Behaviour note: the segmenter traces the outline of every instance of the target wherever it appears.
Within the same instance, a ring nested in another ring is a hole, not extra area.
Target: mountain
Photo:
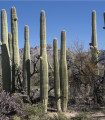
[[[35,46],[37,47],[30,47],[30,51],[31,63],[31,72],[33,68],[33,63],[32,60],[33,62],[35,57],[34,56],[40,55],[40,46]],[[53,64],[53,48],[51,44],[47,44],[47,53],[48,61],[52,66]],[[72,62],[75,56],[75,52],[74,54],[70,49],[67,49],[67,59],[68,59]],[[102,61],[100,62],[102,66],[103,64],[104,66],[105,61],[103,60],[104,58],[105,60],[105,50],[100,50],[99,53],[99,59],[102,59]],[[23,57],[24,49],[23,48],[19,50],[20,58],[20,62],[21,68],[22,70]],[[59,61],[60,59],[60,50],[58,50],[58,51]],[[1,50],[0,52],[0,64],[1,62]],[[1,74],[1,63],[0,65],[0,76]]]

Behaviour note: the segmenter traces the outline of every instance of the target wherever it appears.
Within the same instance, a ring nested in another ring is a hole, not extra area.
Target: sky
[[[40,45],[40,14],[41,10],[45,10],[46,20],[46,36],[47,44],[52,44],[53,46],[53,39],[56,37],[58,40],[58,47],[60,48],[61,33],[62,29],[66,31],[66,44],[67,48],[70,48],[74,41],[77,41],[84,44],[85,50],[89,50],[89,43],[91,42],[92,28],[92,11],[95,10],[96,12],[97,32],[98,49],[104,49],[105,51],[105,30],[103,30],[104,22],[103,12],[105,11],[105,1],[94,1],[96,0],[90,1],[91,0],[87,1],[86,0],[82,1],[77,0],[71,1],[68,0],[64,1],[56,0],[52,1],[48,0],[46,1],[42,0],[40,1],[31,0],[27,1],[23,0],[24,1],[18,0],[0,0],[0,10],[5,9],[7,13],[8,27],[8,32],[11,32],[11,25],[10,14],[11,8],[12,6],[16,7],[17,14],[18,20],[18,36],[19,48],[23,48],[24,46],[24,26],[27,25],[29,26],[29,38],[30,46],[34,47]],[[0,25],[1,23],[1,18],[0,20]],[[1,30],[0,28],[0,32],[1,34]],[[1,12],[0,15],[1,17]]]

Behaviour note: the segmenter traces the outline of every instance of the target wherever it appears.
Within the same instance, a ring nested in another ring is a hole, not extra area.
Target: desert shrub
[[[37,104],[33,105],[29,104],[27,104],[23,106],[22,110],[25,114],[29,120],[35,120],[33,119],[38,120],[43,120],[43,118],[44,118],[46,114],[44,112],[44,106],[41,104]]]
[[[17,114],[15,113],[20,114],[22,112],[21,109],[20,104],[16,103],[16,101],[18,98],[18,96],[12,96],[8,93],[7,93],[4,91],[2,91],[0,95],[0,120],[5,120],[10,118],[8,117],[12,114]]]
[[[49,120],[71,120],[67,118],[62,112],[58,112],[57,115],[52,116],[54,117],[49,117]]]
[[[88,115],[86,112],[84,113],[83,113],[75,117],[71,118],[71,120],[91,120],[93,119],[89,116]]]
[[[2,91],[2,82],[0,80],[0,94]]]
[[[14,116],[13,115],[11,119],[10,117],[10,120],[23,120],[25,119],[21,119],[19,116],[15,115]]]

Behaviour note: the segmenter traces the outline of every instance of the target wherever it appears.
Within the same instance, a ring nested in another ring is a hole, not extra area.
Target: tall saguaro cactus
[[[12,36],[13,48],[13,52],[12,67],[12,89],[14,93],[15,89],[17,86],[18,73],[20,64],[19,62],[20,58],[19,60],[19,55],[18,40],[18,31],[17,18],[16,9],[17,8],[13,7],[11,9],[11,30]]]
[[[11,92],[11,75],[10,62],[10,58],[8,57],[10,57],[8,45],[8,34],[7,19],[7,15],[5,10],[3,9],[1,12],[1,40],[2,44],[1,48],[2,54],[2,74],[3,88],[6,92]]]
[[[97,43],[97,39],[96,26],[96,13],[94,10],[92,13],[92,42],[90,44],[91,56],[91,60],[93,64],[97,66],[98,56],[98,52]],[[96,73],[98,74],[98,69]]]
[[[66,112],[65,111],[67,110],[68,96],[68,77],[67,70],[66,55],[66,32],[63,30],[61,33],[61,45],[60,60],[60,75],[61,89],[61,94],[62,98],[61,101],[61,105],[62,111]]]
[[[29,39],[29,27],[27,26],[25,26],[24,33],[25,44],[24,45],[24,49],[23,62],[23,86],[24,90],[26,93],[26,94],[30,95],[30,52]]]
[[[12,34],[10,33],[8,33],[8,41],[9,47],[10,59],[10,63],[11,75],[11,84],[12,82],[12,60],[13,54],[12,41]],[[12,89],[12,84],[11,87]]]
[[[61,110],[60,99],[60,79],[59,68],[58,55],[58,43],[56,37],[53,41],[53,56],[54,70],[54,87],[56,102],[57,110],[60,111]]]
[[[45,112],[47,112],[47,108],[48,98],[48,64],[47,57],[46,42],[46,27],[45,12],[43,11],[41,11],[40,18],[40,93],[41,101],[45,108]]]
[[[94,10],[92,13],[92,42],[90,44],[91,60],[91,62],[94,66],[95,70],[94,71],[96,75],[99,75],[99,71],[97,67],[98,67],[98,62],[97,64],[98,58],[98,52],[97,43],[97,39],[96,26],[96,13]],[[92,93],[94,94],[94,103],[97,103],[97,97],[96,93]],[[95,89],[95,85],[93,88]]]

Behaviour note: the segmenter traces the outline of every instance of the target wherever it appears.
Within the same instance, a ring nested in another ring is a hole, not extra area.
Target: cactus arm
[[[2,42],[0,42],[0,46],[2,46]]]
[[[53,73],[54,71],[54,70],[52,66],[48,60],[48,65],[52,71]]]

